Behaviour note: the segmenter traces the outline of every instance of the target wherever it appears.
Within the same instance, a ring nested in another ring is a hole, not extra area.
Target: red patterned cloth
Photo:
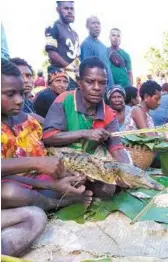
[[[1,123],[1,159],[12,158],[33,157],[37,157],[41,156],[42,157],[47,155],[47,152],[42,141],[42,128],[38,121],[29,115],[22,113],[16,117],[14,117],[10,119],[13,124],[12,125],[4,124],[6,123]],[[45,174],[41,174],[36,176],[35,179],[42,180],[48,180],[53,181],[54,179],[50,176]],[[17,182],[18,183],[26,187],[31,188],[33,188],[31,186],[22,184],[23,183]],[[28,177],[35,178],[29,174],[27,175]],[[4,182],[10,181],[5,179],[1,181]]]

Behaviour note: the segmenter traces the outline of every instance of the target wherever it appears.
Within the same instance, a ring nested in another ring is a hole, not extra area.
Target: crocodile
[[[50,155],[56,155],[61,158],[63,162],[66,169],[76,174],[83,174],[89,178],[93,180],[97,180],[109,184],[114,184],[118,185],[123,184],[127,187],[132,189],[141,188],[154,189],[158,190],[162,190],[165,188],[154,180],[143,170],[139,168],[132,165],[120,163],[112,159],[106,158],[101,158],[82,152],[80,152],[70,149],[71,150],[51,148],[48,151]]]

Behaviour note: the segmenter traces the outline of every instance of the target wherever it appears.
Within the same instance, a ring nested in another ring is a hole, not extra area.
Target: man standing
[[[86,26],[89,32],[89,36],[85,39],[81,46],[81,61],[82,61],[86,58],[93,56],[94,56],[100,59],[105,65],[107,70],[108,76],[108,84],[107,88],[110,89],[112,88],[113,80],[112,73],[110,69],[110,62],[109,60],[106,46],[98,39],[101,30],[101,26],[100,22],[98,18],[94,16],[92,16],[87,19]]]
[[[111,72],[112,70],[115,85],[120,85],[124,88],[129,85],[133,85],[133,78],[132,73],[131,62],[129,54],[119,47],[121,42],[121,31],[118,29],[116,28],[112,28],[110,32],[110,38],[111,46],[112,47],[108,48],[108,52],[111,64]]]
[[[76,77],[78,73],[79,67],[79,42],[77,33],[71,29],[70,24],[74,22],[74,1],[57,1],[57,11],[59,15],[59,19],[54,23],[53,27],[49,27],[45,30],[45,34],[47,42],[45,48],[49,58],[51,65],[53,65],[60,68],[64,68],[69,76],[70,80],[69,89],[75,89],[77,86],[76,81]]]

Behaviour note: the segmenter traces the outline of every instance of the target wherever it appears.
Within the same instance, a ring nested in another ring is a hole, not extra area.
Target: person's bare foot
[[[88,208],[90,205],[92,201],[93,197],[93,192],[88,190],[87,189],[83,195],[83,201],[85,208]]]
[[[52,205],[51,209],[59,209],[59,208],[67,206],[72,204],[79,203],[83,203],[86,209],[89,205],[90,205],[92,201],[92,197],[93,195],[92,191],[88,190],[86,190],[83,194],[79,195],[71,195],[63,197],[59,199],[50,199],[51,205]]]
[[[93,195],[92,191],[88,190],[86,190],[83,194],[79,195],[71,196],[67,196],[60,201],[60,207],[66,206],[72,204],[79,203],[83,203],[86,209],[89,205],[90,205],[92,201],[92,197]]]

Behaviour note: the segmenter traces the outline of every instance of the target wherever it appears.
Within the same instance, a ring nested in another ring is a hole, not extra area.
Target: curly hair
[[[151,80],[147,80],[149,81],[144,82],[141,87],[140,90],[140,96],[142,99],[143,101],[145,96],[146,95],[152,96],[155,95],[156,91],[161,91],[162,89],[160,85],[156,82]]]
[[[27,62],[27,61],[18,57],[14,58],[11,58],[10,61],[12,62],[17,66],[27,66],[30,70],[32,73],[33,75],[34,73],[34,72],[32,68]]]
[[[19,70],[16,65],[9,60],[1,58],[1,75],[10,76],[20,77],[21,75],[21,74]]]

